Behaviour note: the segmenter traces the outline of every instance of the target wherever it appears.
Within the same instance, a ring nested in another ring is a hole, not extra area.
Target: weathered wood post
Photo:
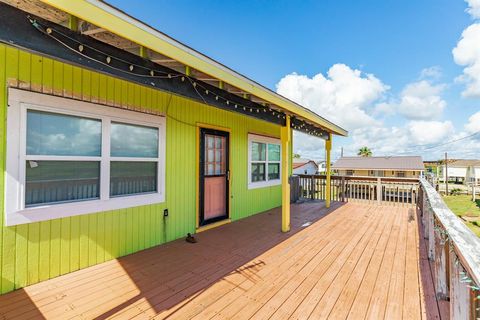
[[[311,178],[310,182],[311,188],[310,187],[311,191],[311,200],[314,200],[315,198],[316,185],[315,184],[315,176],[313,175],[311,175],[310,180]]]
[[[341,201],[344,202],[345,202],[345,177],[342,176],[341,179]]]
[[[472,307],[472,297],[470,292],[470,288],[468,287],[468,283],[461,280],[466,276],[466,271],[458,260],[455,251],[452,250],[450,253],[450,319],[472,319],[471,309]]]
[[[448,288],[447,267],[447,255],[449,252],[448,237],[446,233],[441,230],[439,225],[435,234],[435,258],[435,283],[436,293],[437,299],[447,300],[449,295]]]
[[[431,262],[435,260],[435,237],[434,232],[435,234],[434,225],[434,211],[435,210],[432,209],[428,210],[428,216],[427,220],[428,226],[428,256]]]
[[[379,176],[377,179],[377,204],[379,204],[380,205],[382,201],[382,188],[381,179]]]

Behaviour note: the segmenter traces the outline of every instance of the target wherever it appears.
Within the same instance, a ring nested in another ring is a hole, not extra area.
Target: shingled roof
[[[453,167],[469,167],[471,166],[476,167],[480,167],[480,160],[468,159],[459,159],[448,163],[448,166]]]
[[[424,170],[424,166],[423,161],[421,156],[390,156],[386,157],[343,157],[339,159],[333,164],[332,169],[354,169],[377,170],[400,170],[404,171],[413,170]]]

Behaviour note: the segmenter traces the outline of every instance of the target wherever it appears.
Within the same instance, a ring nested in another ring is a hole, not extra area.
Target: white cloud
[[[465,0],[468,4],[469,8],[466,9],[466,10],[474,19],[477,18],[477,19],[480,18],[480,0]]]
[[[438,119],[442,114],[447,104],[441,95],[446,85],[440,84],[434,85],[428,80],[422,80],[406,85],[402,91],[399,98],[388,103],[378,103],[375,109],[376,113],[382,113],[388,115],[398,113],[411,120],[421,120]]]
[[[463,75],[457,78],[457,80],[466,84],[466,88],[462,94],[467,97],[480,97],[480,23],[475,23],[466,28],[462,33],[462,36],[456,47],[452,51],[455,63],[465,67],[463,71]]]
[[[453,124],[449,121],[439,122],[441,121],[410,121],[406,126],[407,129],[412,141],[416,144],[435,144],[446,140],[447,138],[452,136],[455,130]]]
[[[466,131],[471,134],[475,133],[480,131],[480,111],[476,113],[469,117],[467,124],[464,125]]]
[[[420,75],[420,79],[428,79],[435,80],[439,79],[442,75],[442,71],[440,67],[438,66],[434,66],[426,68],[425,68],[421,71]]]
[[[277,92],[307,107],[313,111],[349,130],[357,128],[376,124],[378,122],[366,112],[372,108],[373,103],[378,100],[389,87],[373,75],[363,73],[359,70],[351,68],[344,64],[335,64],[328,71],[326,76],[320,73],[310,78],[304,75],[299,75],[295,73],[290,74],[281,79],[277,85]]]

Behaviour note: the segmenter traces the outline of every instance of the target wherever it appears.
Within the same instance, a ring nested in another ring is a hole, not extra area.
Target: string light
[[[128,73],[128,71],[110,65],[113,58],[117,61],[122,62],[128,65],[128,70],[131,72],[136,69],[145,70],[146,74],[139,74],[138,72],[133,75],[143,77],[148,76],[158,78],[166,78],[181,77],[181,81],[184,82],[186,77],[191,83],[193,87],[205,103],[208,104],[204,99],[196,87],[200,87],[207,96],[211,92],[201,84],[191,80],[190,77],[180,74],[173,75],[163,71],[153,70],[142,65],[133,64],[120,58],[112,57],[101,51],[91,46],[82,44],[77,40],[62,32],[51,28],[42,26],[34,20],[30,19],[31,23],[40,31],[47,34],[59,43],[76,52],[92,60],[102,63],[101,61],[86,55],[82,54],[86,47],[103,55],[105,55],[106,62],[109,66],[111,68]],[[255,112],[259,114],[262,110],[264,114],[268,112],[274,117],[281,119],[286,119],[286,115],[281,111],[275,110],[269,107],[268,103],[264,103],[262,107],[246,107],[241,104],[235,103],[234,106],[235,109],[242,109],[251,113]],[[323,132],[307,127],[304,121],[296,119],[292,120],[291,127],[297,130],[300,130],[316,136],[323,136]],[[78,51],[73,49],[69,44],[65,43],[60,39],[55,36],[55,34],[61,35],[73,41],[78,43]],[[231,100],[216,94],[215,100],[223,99],[227,105],[230,105]],[[150,82],[151,86],[155,86],[155,82]],[[312,124],[308,126],[315,128]],[[159,74],[163,74],[167,76],[157,75]],[[293,123],[294,121],[298,123]]]

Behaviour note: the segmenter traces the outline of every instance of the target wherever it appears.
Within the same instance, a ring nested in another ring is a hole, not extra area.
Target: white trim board
[[[253,134],[248,134],[248,159],[247,163],[248,167],[248,180],[247,189],[253,189],[267,187],[275,186],[281,184],[282,172],[282,147],[280,139]],[[266,179],[265,181],[253,182],[251,180],[251,150],[252,150],[251,146],[252,142],[265,143],[266,145],[266,160],[264,161],[265,165],[265,175]],[[274,161],[274,163],[279,163],[280,166],[279,179],[269,180],[268,177],[268,144],[274,144],[280,146],[280,161]]]
[[[76,100],[9,88],[8,93],[6,156],[5,193],[5,211],[6,225],[8,226],[92,213],[164,202],[165,198],[165,165],[166,137],[166,122],[164,117],[115,108]],[[102,120],[102,154],[98,157],[57,156],[26,156],[26,119],[27,109],[30,109]],[[100,162],[100,199],[87,200],[65,203],[48,204],[25,208],[25,162],[29,160],[85,161],[92,160]],[[110,170],[110,161],[148,161],[157,162],[157,192],[117,197],[110,197],[109,192]],[[110,125],[112,121],[158,128],[158,158],[142,158],[110,157]]]

